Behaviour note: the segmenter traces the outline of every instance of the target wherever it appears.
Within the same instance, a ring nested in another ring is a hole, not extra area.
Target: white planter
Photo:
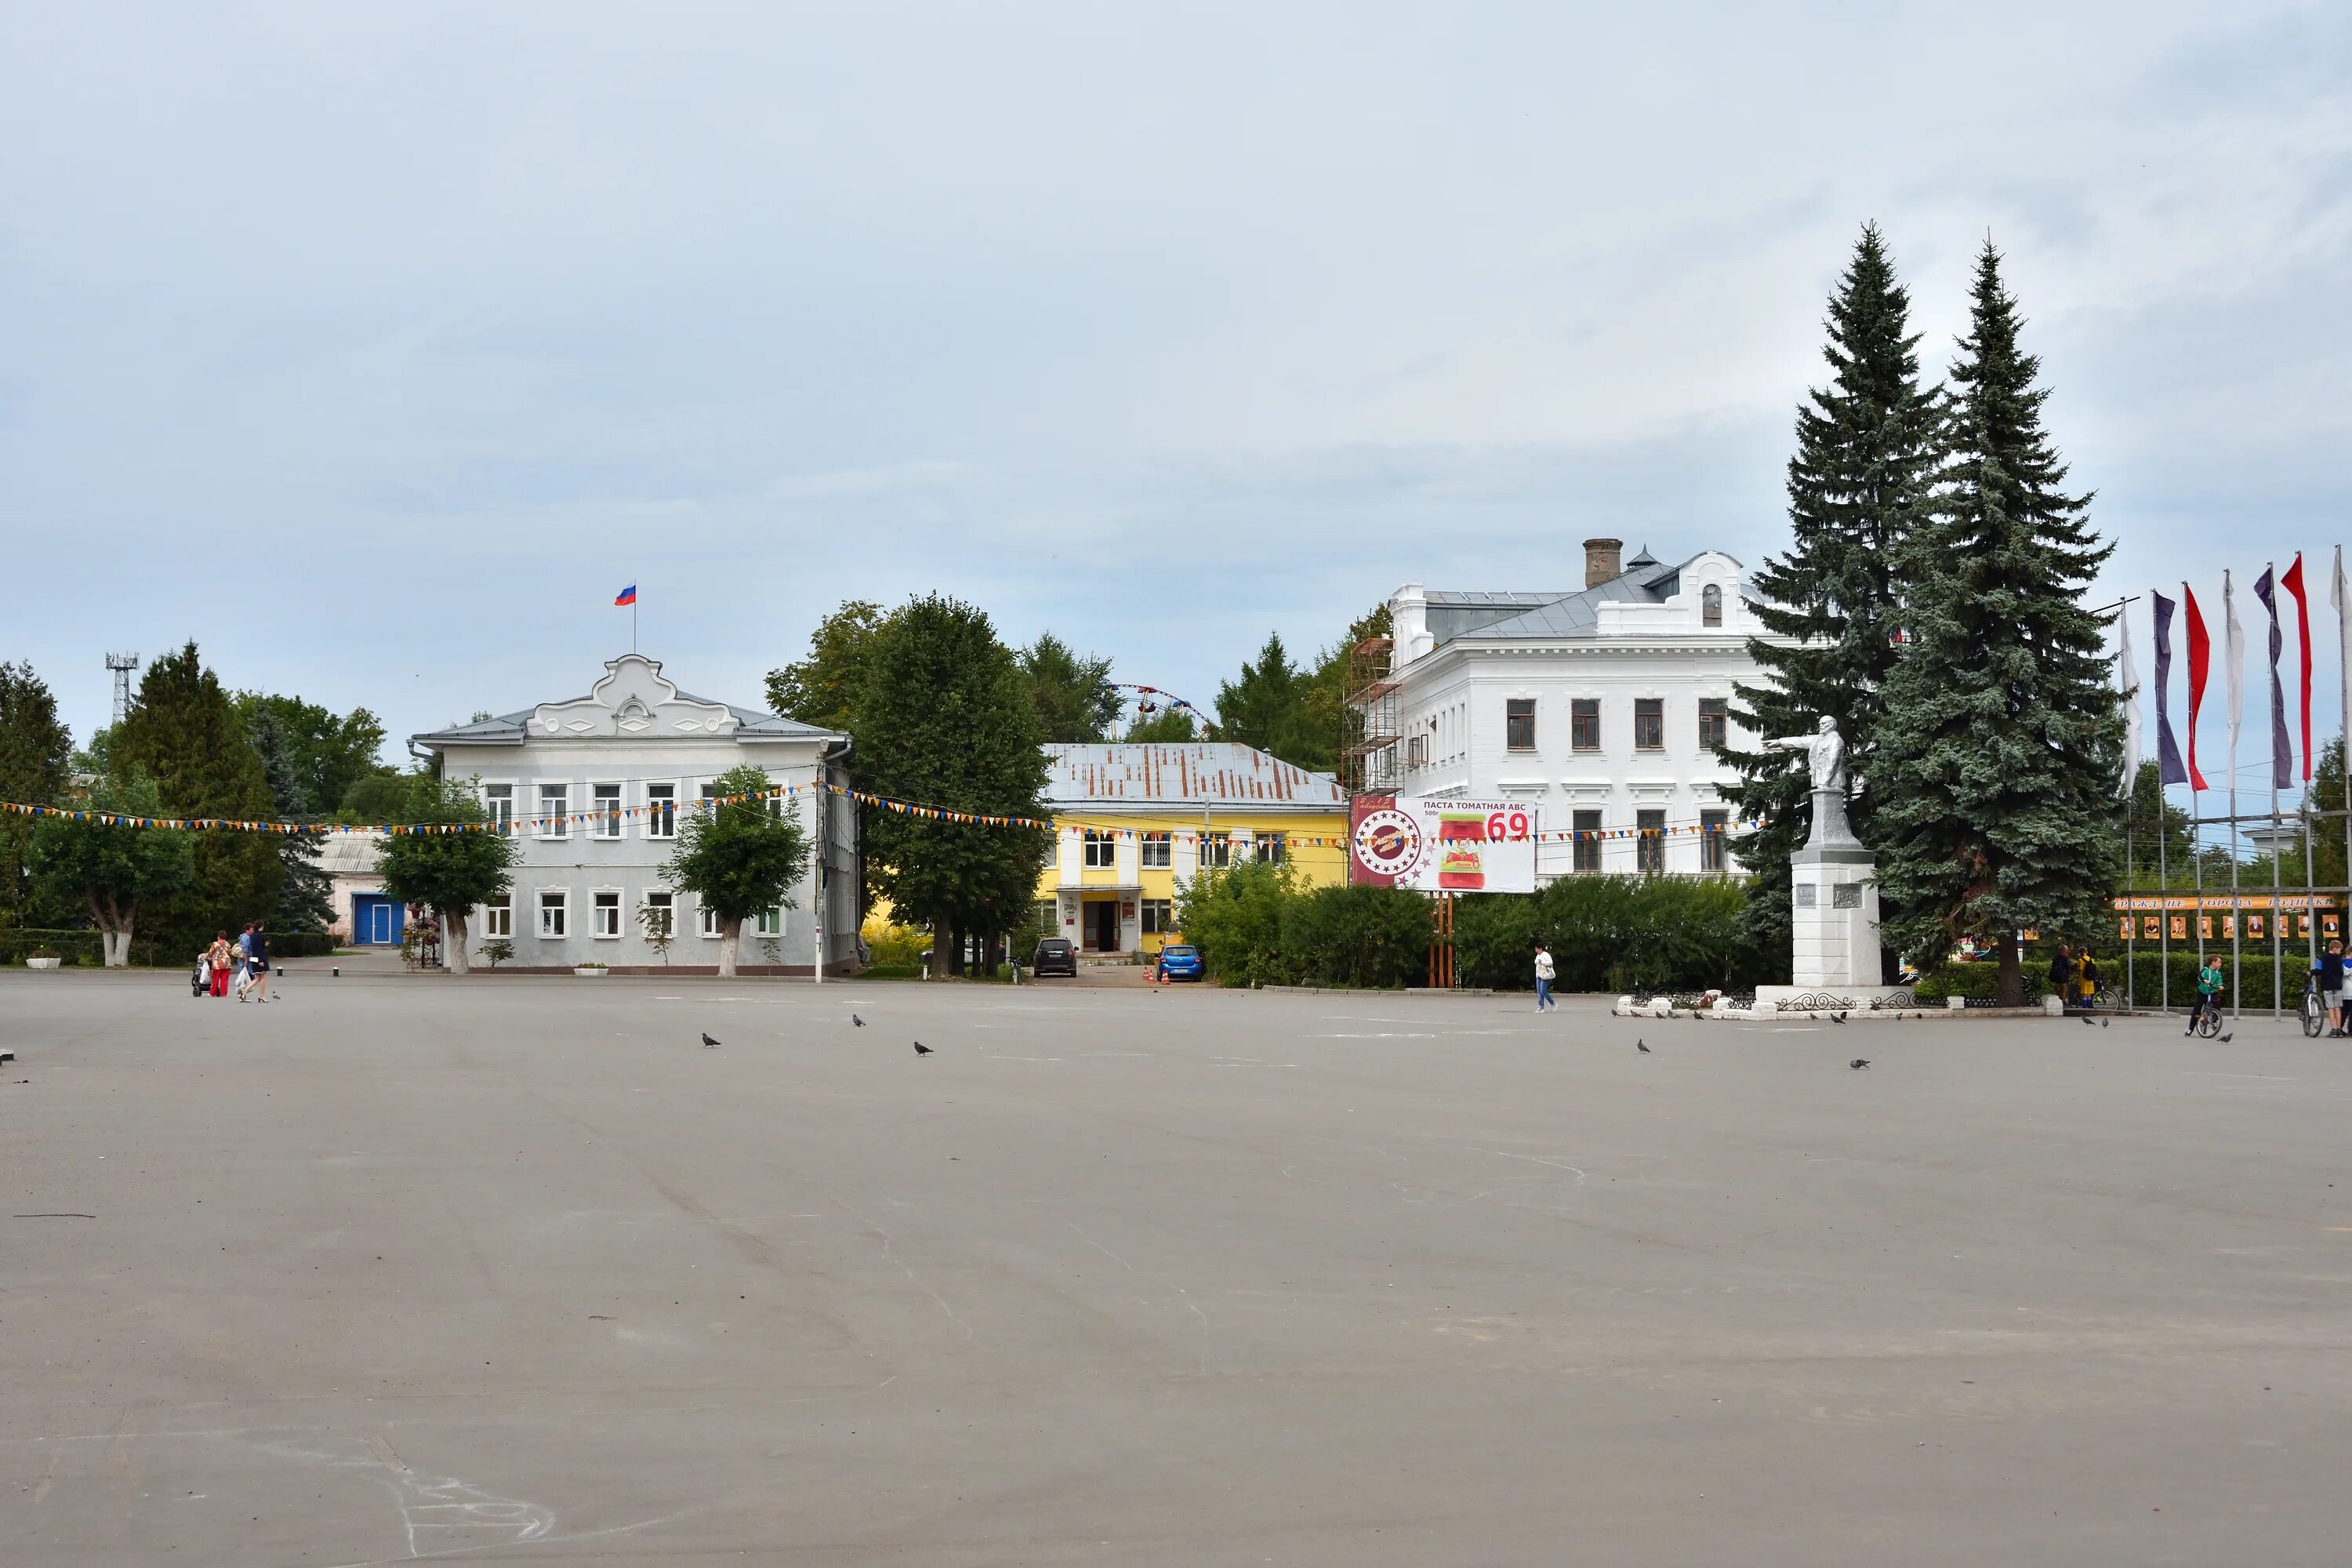
[[[43,957],[32,956],[25,961],[28,968],[38,970],[54,970],[59,968],[62,961],[60,957],[55,956]]]
[[[576,976],[584,977],[604,977],[609,973],[609,970],[603,966],[580,965],[574,967],[573,972]]]

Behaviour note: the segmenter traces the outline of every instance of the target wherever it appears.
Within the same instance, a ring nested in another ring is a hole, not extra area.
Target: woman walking
[[[207,951],[206,957],[209,972],[209,987],[211,997],[219,998],[227,995],[232,964],[232,950],[225,931],[216,931],[215,937]]]
[[[248,931],[248,965],[253,986],[258,1002],[266,1004],[269,1001],[268,985],[270,967],[263,926],[257,921]]]

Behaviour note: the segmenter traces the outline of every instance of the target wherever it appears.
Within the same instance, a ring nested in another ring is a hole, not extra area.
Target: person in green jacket
[[[2210,1010],[2218,1017],[2218,996],[2223,987],[2224,980],[2217,955],[2209,955],[2198,973],[2197,981],[2198,993],[2193,1005],[2186,1035],[2193,1035],[2202,1014]]]

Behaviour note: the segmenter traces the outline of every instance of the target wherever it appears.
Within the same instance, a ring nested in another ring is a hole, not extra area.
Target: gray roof
[[[837,731],[761,710],[720,703],[678,689],[676,697],[682,701],[725,706],[739,724],[734,738],[847,738]],[[526,739],[527,726],[536,709],[529,708],[508,714],[415,735],[411,739],[418,743],[466,742],[487,743],[520,742]]]
[[[1057,807],[1082,805],[1197,808],[1203,805],[1243,805],[1345,811],[1347,801],[1335,776],[1301,768],[1238,742],[1049,744],[1045,748],[1049,766],[1047,799]]]
[[[1426,594],[1427,623],[1434,647],[1473,634],[1483,638],[1560,638],[1593,636],[1598,630],[1600,605],[1608,602],[1662,603],[1679,590],[1681,573],[1696,555],[1671,566],[1655,562],[1644,548],[1620,576],[1583,591],[1519,593],[1433,591]]]

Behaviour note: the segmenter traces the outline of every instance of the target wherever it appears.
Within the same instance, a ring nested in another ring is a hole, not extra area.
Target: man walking
[[[2317,978],[2329,1031],[2329,1037],[2344,1037],[2346,1034],[2343,1016],[2346,963],[2342,941],[2331,940],[2314,972]]]
[[[1537,945],[1534,963],[1537,1000],[1537,1009],[1539,1013],[1556,1005],[1551,996],[1551,987],[1556,973],[1553,959],[1539,942]]]

